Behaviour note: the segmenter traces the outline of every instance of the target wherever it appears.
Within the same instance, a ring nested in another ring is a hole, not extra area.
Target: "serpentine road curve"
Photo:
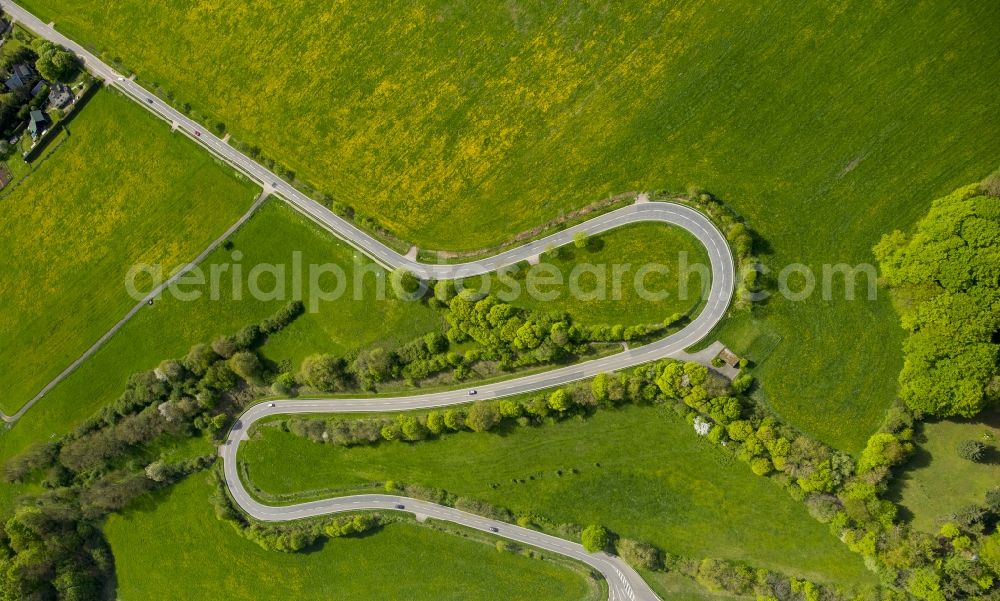
[[[725,314],[734,292],[735,269],[732,255],[725,238],[705,216],[689,207],[669,203],[637,203],[602,215],[542,239],[480,261],[450,265],[428,265],[404,257],[286,183],[269,170],[237,150],[130,79],[126,79],[85,48],[9,0],[0,0],[0,4],[9,15],[41,36],[79,54],[93,74],[161,118],[248,177],[261,184],[265,192],[276,195],[338,237],[389,269],[404,267],[423,279],[452,279],[489,273],[521,261],[537,258],[547,247],[570,243],[577,232],[595,235],[630,223],[659,222],[684,227],[707,248],[713,274],[708,299],[700,314],[684,329],[651,344],[587,362],[479,387],[475,399],[493,399],[561,385],[672,356],[684,356],[683,349],[706,337]],[[466,390],[389,398],[285,400],[259,404],[249,409],[236,421],[220,449],[227,484],[236,503],[251,516],[261,521],[284,521],[362,509],[393,510],[400,504],[414,514],[449,521],[488,532],[495,527],[496,535],[585,562],[608,580],[610,600],[650,601],[658,598],[634,569],[618,558],[604,553],[587,553],[582,546],[556,537],[419,500],[386,495],[358,495],[278,507],[259,504],[247,492],[238,474],[237,451],[254,422],[269,415],[288,414],[402,411],[466,403],[471,399]]]
[[[416,499],[387,495],[354,495],[286,506],[267,506],[252,499],[240,477],[237,459],[239,445],[248,438],[250,428],[257,421],[268,416],[291,414],[370,412],[394,412],[468,403],[471,399],[466,389],[427,394],[386,398],[286,400],[257,404],[245,412],[234,424],[220,450],[224,462],[225,480],[235,502],[248,514],[262,521],[284,521],[363,509],[396,510],[398,504],[414,514],[449,521],[487,532],[494,528],[496,535],[582,561],[601,573],[608,580],[610,600],[650,601],[658,598],[639,575],[619,558],[603,553],[589,554],[578,544],[534,531]],[[462,265],[423,265],[411,262],[397,254],[384,257],[390,264],[404,266],[424,276],[438,279],[489,272],[533,256],[551,244],[558,245],[571,241],[576,232],[595,234],[630,223],[661,222],[683,227],[697,237],[707,249],[712,269],[712,282],[706,305],[696,318],[682,330],[653,343],[610,356],[531,375],[478,387],[475,399],[494,399],[557,386],[672,356],[684,356],[684,349],[705,337],[724,316],[733,294],[735,277],[733,260],[727,241],[709,220],[693,209],[672,203],[642,203],[624,207],[533,243],[480,262]]]

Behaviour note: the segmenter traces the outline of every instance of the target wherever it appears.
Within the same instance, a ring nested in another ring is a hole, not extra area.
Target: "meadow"
[[[249,599],[311,600],[316,598],[357,599],[397,599],[401,600],[489,598],[519,600],[545,599],[575,601],[598,598],[600,590],[581,568],[559,562],[500,552],[490,542],[453,535],[410,523],[391,523],[377,533],[360,538],[333,539],[307,553],[289,554],[270,552],[239,536],[230,525],[217,519],[208,500],[212,490],[204,475],[196,475],[123,514],[110,516],[104,529],[115,556],[119,598],[123,601]]]
[[[70,133],[56,152],[50,153],[30,176],[2,198],[0,254],[5,258],[0,264],[0,332],[0,373],[7,374],[0,395],[0,408],[12,414],[100,337],[134,305],[123,284],[127,270],[135,263],[162,264],[167,271],[192,259],[227,228],[250,206],[257,193],[251,184],[238,180],[230,169],[221,167],[184,137],[176,135],[141,108],[113,92],[104,91],[95,96],[68,128]]]
[[[1000,484],[1000,412],[985,412],[974,420],[942,421],[926,422],[919,426],[917,451],[892,482],[892,499],[903,507],[902,515],[910,520],[914,527],[935,534],[948,515],[973,504],[983,505],[986,491]],[[958,444],[966,440],[976,440],[984,443],[988,450],[984,463],[975,463],[962,458],[957,453]]]
[[[15,455],[33,442],[65,432],[120,395],[130,374],[155,367],[164,358],[183,357],[192,344],[211,341],[216,335],[233,333],[249,323],[257,323],[284,305],[288,300],[254,300],[245,288],[241,299],[235,301],[231,285],[221,287],[218,301],[207,296],[187,302],[167,293],[152,306],[145,307],[90,359],[38,403],[13,428],[0,434],[0,459]],[[439,313],[422,304],[399,301],[388,295],[385,301],[373,301],[374,276],[367,276],[363,301],[354,301],[350,293],[336,301],[323,302],[318,313],[306,313],[285,330],[269,339],[262,352],[275,363],[287,361],[294,370],[305,356],[319,352],[342,354],[368,345],[401,343],[445,326]],[[356,258],[361,266],[373,266],[370,262],[283,203],[272,200],[266,201],[243,227],[201,264],[207,273],[213,265],[290,264],[293,252],[302,252],[302,263],[335,264],[350,272]],[[0,492],[0,500],[13,492],[8,487]],[[232,259],[237,253],[243,257],[237,263]],[[329,289],[329,282],[320,280]]]
[[[557,311],[569,313],[576,322],[588,325],[615,324],[630,325],[660,323],[675,313],[694,317],[702,303],[702,290],[711,286],[710,276],[703,281],[698,275],[691,275],[686,285],[681,285],[681,266],[701,265],[710,270],[706,249],[690,234],[679,228],[656,223],[645,223],[621,227],[588,240],[584,248],[568,245],[561,248],[557,257],[543,257],[543,261],[554,266],[567,282],[565,286],[541,287],[542,292],[554,292],[560,295],[552,301],[533,297],[524,289],[523,281],[518,281],[521,293],[513,304],[541,312]],[[596,265],[604,276],[584,272],[578,277],[579,289],[584,295],[577,297],[569,293],[575,267],[585,264]],[[669,269],[666,273],[650,273],[638,282],[637,271],[648,264],[659,264]],[[644,299],[636,285],[643,285],[647,291],[668,295],[662,300]],[[496,293],[509,292],[509,286],[494,275],[491,288]],[[617,296],[614,273],[616,266],[629,269],[621,276]],[[594,291],[603,291],[603,297],[584,297]],[[469,281],[470,288],[477,284]]]
[[[603,524],[624,537],[646,540],[669,552],[696,558],[712,557],[738,560],[823,582],[847,585],[871,585],[872,577],[861,562],[781,488],[757,476],[717,448],[694,435],[689,426],[664,408],[627,406],[618,410],[599,411],[591,417],[533,428],[516,428],[494,434],[455,433],[435,441],[414,444],[396,443],[346,449],[338,446],[317,444],[273,428],[265,428],[239,451],[257,495],[283,503],[378,489],[387,480],[443,488],[456,495],[478,498],[520,513],[540,515],[554,523]]]
[[[391,232],[422,247],[458,250],[488,246],[591,201],[628,190],[701,185],[732,204],[763,235],[769,265],[872,262],[870,248],[885,231],[909,226],[934,199],[995,169],[1000,143],[993,84],[1000,75],[1000,61],[992,42],[1000,33],[1000,5],[936,0],[921,3],[809,2],[791,6],[709,0],[602,3],[520,2],[473,7],[453,1],[332,6],[301,0],[250,6],[236,0],[195,0],[151,6],[143,0],[24,0],[22,4],[73,37],[125,63],[147,82],[153,82],[295,171],[297,177],[379,221]],[[822,300],[815,296],[803,302],[772,301],[752,316],[734,319],[718,334],[739,351],[765,347],[770,357],[757,357],[764,395],[785,420],[842,449],[858,452],[894,395],[902,334],[887,300]]]

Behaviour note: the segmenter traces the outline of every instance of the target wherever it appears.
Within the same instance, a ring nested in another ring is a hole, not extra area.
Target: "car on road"
[[[401,509],[399,510],[405,509],[405,505],[401,504],[396,504],[395,507],[397,509]]]
[[[475,389],[473,389],[468,391],[468,395],[470,396],[474,396],[477,394],[477,390]]]
[[[497,527],[490,526],[492,527],[489,527],[490,532],[496,533],[500,531],[499,530]]]
[[[201,137],[201,132],[199,130],[195,130],[194,133],[195,136],[197,137]]]
[[[273,402],[272,402],[268,404],[269,405],[267,406],[272,408],[276,406],[277,405]]]
[[[125,78],[123,77],[118,77],[117,80],[121,82],[124,82],[125,80]]]
[[[152,98],[148,98],[147,96],[146,101],[147,103],[151,105],[155,103],[154,102]]]

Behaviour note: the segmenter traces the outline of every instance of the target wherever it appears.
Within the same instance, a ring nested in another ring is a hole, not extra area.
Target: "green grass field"
[[[220,300],[214,301],[207,296],[187,303],[168,295],[141,311],[95,355],[28,412],[12,429],[0,435],[0,458],[13,456],[35,441],[64,432],[119,396],[130,373],[155,367],[163,358],[182,357],[191,345],[260,321],[285,304],[285,300],[253,301],[245,288],[242,301],[233,301],[232,286],[222,286]],[[433,329],[444,329],[440,314],[420,303],[406,303],[390,297],[383,302],[354,301],[350,294],[338,300],[320,304],[320,313],[303,315],[286,330],[271,338],[262,350],[266,356],[277,362],[288,360],[294,368],[306,355],[318,352],[344,353],[370,344],[408,341]],[[220,248],[204,262],[208,272],[213,264],[230,263],[234,252],[242,253],[241,265],[249,266],[261,263],[291,263],[293,251],[301,252],[303,265],[333,263],[349,271],[356,252],[281,202],[267,201],[232,239],[232,250]],[[375,280],[369,275],[365,280],[365,299],[371,299]],[[330,290],[330,283],[324,279],[322,283]],[[8,491],[0,490],[0,498]]]
[[[699,439],[683,421],[659,407],[631,407],[600,412],[585,421],[575,419],[549,426],[514,430],[495,435],[455,434],[436,441],[417,444],[388,444],[350,449],[313,443],[270,427],[240,450],[241,461],[246,462],[252,484],[270,495],[297,495],[303,500],[372,489],[387,480],[441,487],[455,494],[486,500],[517,512],[541,514],[556,523],[602,523],[623,536],[647,540],[668,551],[695,558],[714,557],[740,560],[821,581],[845,584],[872,583],[872,578],[860,561],[777,485],[758,477],[706,441]]]
[[[626,325],[660,323],[674,313],[689,314],[693,317],[702,302],[702,287],[711,286],[710,277],[704,282],[696,275],[691,275],[686,285],[680,285],[680,271],[682,266],[702,265],[710,272],[710,267],[705,249],[694,237],[682,229],[657,223],[644,223],[615,229],[591,240],[587,248],[580,249],[571,244],[562,248],[558,258],[543,258],[544,262],[552,264],[562,276],[565,285],[539,287],[540,292],[559,293],[554,300],[533,297],[519,279],[519,297],[513,304],[541,312],[560,311],[569,313],[577,322],[588,325],[615,324]],[[650,272],[646,277],[638,278],[638,271],[649,263],[665,266],[669,271],[665,273]],[[644,299],[636,286],[643,286],[648,292],[668,294],[664,300]],[[510,287],[494,276],[491,288],[495,293],[511,293]],[[596,266],[597,273],[581,271],[574,277],[574,270],[586,264]],[[573,281],[578,282],[579,296],[573,294]],[[620,279],[614,276],[616,266],[623,270]],[[603,291],[603,297],[598,297],[593,291]]]
[[[972,504],[983,504],[986,491],[1000,484],[1000,412],[983,414],[974,420],[929,422],[922,424],[917,451],[906,467],[893,481],[893,497],[904,509],[904,515],[909,515],[915,527],[935,534],[949,514]],[[964,440],[977,440],[987,445],[988,451],[985,463],[974,463],[960,457],[957,452],[958,445]]]
[[[70,137],[2,202],[0,254],[5,257],[0,266],[0,329],[0,373],[7,374],[0,395],[0,408],[11,414],[99,338],[135,304],[124,289],[125,274],[134,263],[162,264],[167,271],[193,258],[249,208],[257,192],[251,185],[237,180],[232,173],[135,104],[112,92],[100,92],[70,126]]]
[[[23,4],[68,34],[128,63],[144,80],[157,82],[199,111],[226,123],[236,137],[259,146],[327,193],[379,218],[394,233],[425,248],[481,248],[608,194],[643,188],[702,185],[733,204],[770,243],[770,265],[872,262],[870,248],[884,232],[911,224],[935,198],[995,170],[1000,141],[993,85],[1000,75],[1000,62],[992,41],[1000,35],[1000,7],[994,3],[921,2],[873,5],[861,0],[779,6],[710,0],[577,4],[524,2],[471,7],[451,1],[333,7],[300,0],[253,8],[235,0],[191,0],[150,6],[142,0],[24,0]],[[720,334],[740,352],[764,339],[773,353],[758,369],[767,398],[783,417],[830,444],[858,452],[894,395],[901,335],[888,302],[822,300],[815,296],[804,302],[772,302],[756,319],[737,319]]]
[[[499,552],[490,544],[406,523],[390,524],[376,534],[357,539],[332,539],[320,549],[298,554],[270,552],[239,536],[231,526],[216,519],[208,499],[211,489],[203,475],[196,475],[123,515],[112,515],[104,528],[115,556],[119,600],[126,601],[166,600],[213,601],[220,599],[281,599],[289,601],[321,599],[496,599],[525,600],[543,599],[579,601],[598,597],[599,589],[583,572],[552,561]]]

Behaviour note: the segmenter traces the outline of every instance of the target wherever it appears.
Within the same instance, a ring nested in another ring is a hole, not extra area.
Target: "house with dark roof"
[[[40,110],[35,109],[30,112],[30,119],[28,127],[28,130],[34,140],[46,129],[49,124],[48,117]]]
[[[28,65],[20,64],[13,67],[11,76],[5,83],[6,87],[12,91],[16,90],[28,84],[34,76],[34,71]]]
[[[69,105],[74,99],[74,95],[68,86],[61,84],[55,84],[50,88],[49,99],[49,109],[62,109]]]
[[[39,80],[31,90],[31,96],[36,99],[43,91],[47,84],[44,80]]]

